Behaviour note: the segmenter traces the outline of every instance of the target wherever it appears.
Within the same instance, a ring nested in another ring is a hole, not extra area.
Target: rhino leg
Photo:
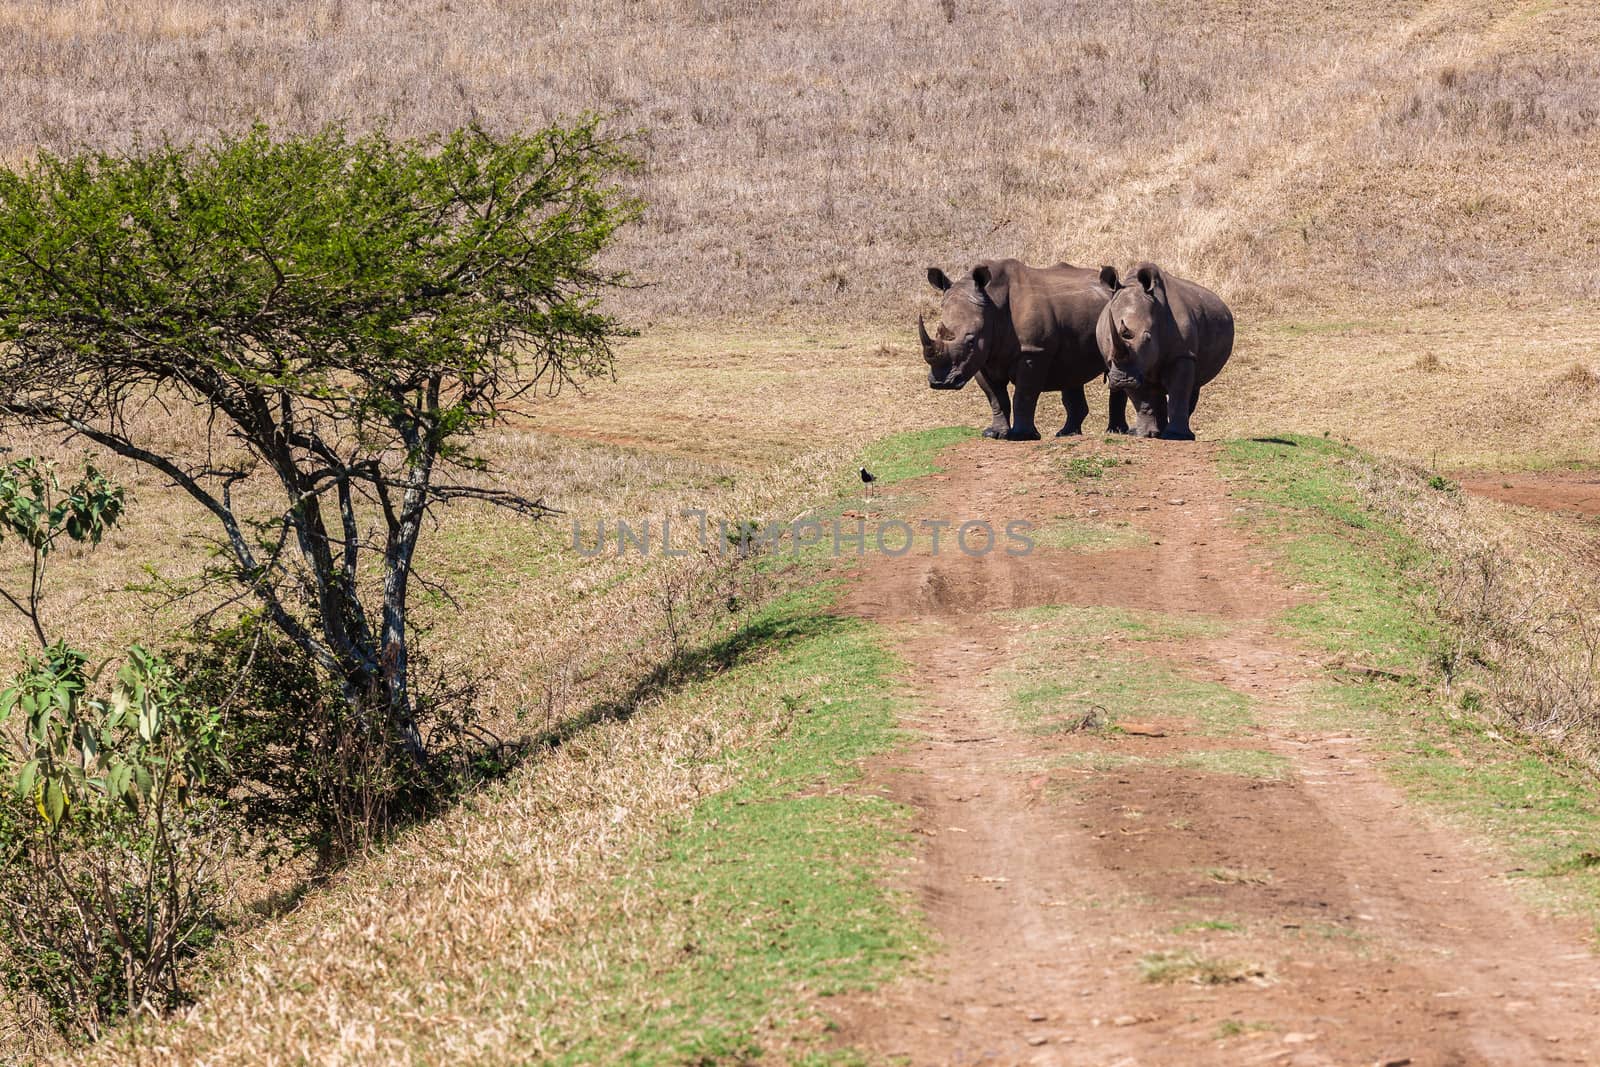
[[[1121,389],[1114,389],[1109,391],[1109,404],[1107,433],[1126,434],[1131,433],[1127,418],[1127,396]]]
[[[1056,433],[1057,437],[1081,435],[1084,421],[1088,414],[1088,406],[1083,387],[1079,385],[1062,389],[1062,399],[1068,417],[1062,429]]]
[[[1144,438],[1155,438],[1163,432],[1165,425],[1165,397],[1155,389],[1141,389],[1130,397],[1134,410],[1133,435]]]
[[[1166,376],[1167,398],[1167,423],[1158,436],[1164,439],[1175,440],[1194,440],[1189,418],[1193,405],[1197,402],[1198,390],[1195,384],[1195,365],[1193,359],[1180,359]]]
[[[982,436],[986,438],[1004,438],[1010,429],[1011,405],[1006,383],[1002,382],[998,388],[991,384],[983,373],[979,372],[975,377],[978,384],[990,405],[993,417],[990,425],[983,430]]]
[[[1020,381],[1016,388],[1012,406],[1012,424],[1010,430],[1003,437],[1007,440],[1039,440],[1040,436],[1035,423],[1035,413],[1039,394],[1036,389],[1028,389]]]

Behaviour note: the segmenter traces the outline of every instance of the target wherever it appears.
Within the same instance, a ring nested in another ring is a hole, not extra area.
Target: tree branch
[[[434,485],[431,494],[439,500],[447,503],[453,500],[478,500],[534,518],[564,514],[563,510],[546,504],[542,498],[533,499],[507,491],[482,487],[461,485]]]

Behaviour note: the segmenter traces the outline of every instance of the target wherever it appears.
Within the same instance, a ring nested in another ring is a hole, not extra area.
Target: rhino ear
[[[937,267],[929,267],[927,271],[927,277],[930,284],[941,291],[945,291],[949,289],[952,284],[944,272]]]
[[[1114,292],[1122,287],[1117,271],[1114,267],[1108,265],[1101,268],[1099,278],[1102,283]]]
[[[972,269],[971,275],[975,284],[981,289],[986,288],[991,280],[991,273],[988,267],[980,265]]]
[[[1164,294],[1164,282],[1160,268],[1152,263],[1142,263],[1137,267],[1136,275],[1141,287],[1149,294],[1153,296],[1159,293]]]

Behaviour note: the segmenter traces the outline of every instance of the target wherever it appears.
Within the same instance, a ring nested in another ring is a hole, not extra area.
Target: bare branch
[[[432,494],[439,500],[447,503],[456,500],[478,500],[534,518],[564,514],[562,510],[545,503],[543,498],[533,499],[507,491],[483,487],[460,485],[434,485]]]

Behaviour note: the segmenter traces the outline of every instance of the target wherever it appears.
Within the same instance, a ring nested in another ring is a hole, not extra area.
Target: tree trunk
[[[414,448],[414,458],[409,468],[400,510],[391,525],[385,552],[381,648],[381,660],[391,722],[406,749],[420,765],[427,766],[427,753],[417,726],[409,680],[407,620],[407,595],[415,549],[428,503],[434,452],[431,438],[423,438]]]

